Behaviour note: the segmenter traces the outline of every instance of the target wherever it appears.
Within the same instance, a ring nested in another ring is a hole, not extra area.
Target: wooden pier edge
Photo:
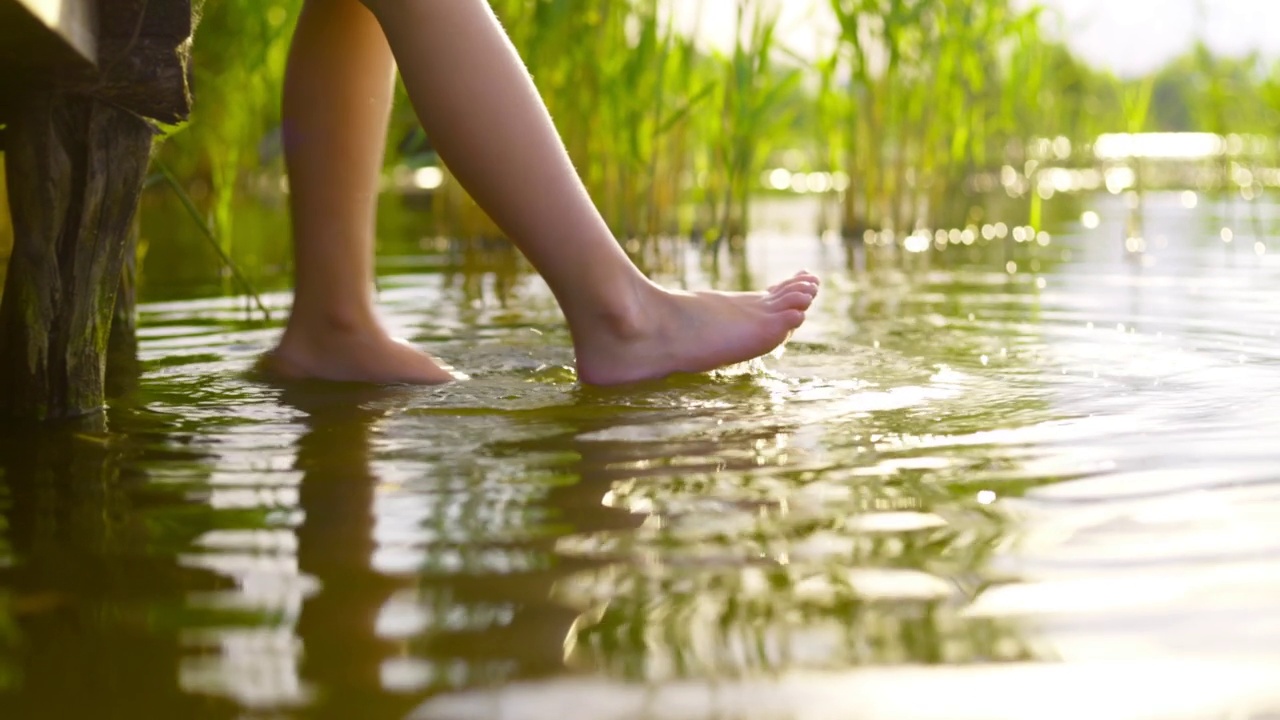
[[[7,125],[5,135],[7,185],[15,240],[0,306],[0,418],[25,423],[73,418],[99,411],[104,405],[104,378],[113,313],[133,314],[133,307],[116,308],[116,299],[126,258],[133,250],[133,223],[150,159],[156,122],[177,123],[188,117],[191,99],[188,83],[190,40],[199,3],[191,0],[112,0],[98,3],[93,43],[96,63],[85,64],[82,48],[66,46],[66,36],[59,32],[46,33],[41,41],[56,46],[37,56],[51,59],[41,64],[21,63],[21,73],[13,70],[13,60],[0,54],[0,76],[20,79],[0,87],[0,124]],[[0,0],[0,12],[23,11],[50,0]],[[83,0],[64,0],[51,4],[83,4]],[[0,28],[0,45],[4,45],[6,28]],[[68,20],[84,16],[68,12]]]

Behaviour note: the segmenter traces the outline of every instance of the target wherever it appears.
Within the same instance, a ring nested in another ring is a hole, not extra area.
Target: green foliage
[[[1250,133],[1273,134],[1280,119],[1280,98],[1276,95],[1280,84],[1280,62],[1270,68],[1255,53],[1236,58],[1216,56],[1203,44],[1197,44],[1192,50],[1173,60],[1148,78],[1134,80],[1129,83],[1152,82],[1151,129],[1162,131],[1205,131],[1223,133]]]
[[[1064,135],[1081,138],[1093,130],[1085,105],[1096,81],[1067,50],[1042,36],[1044,22],[1039,9],[1020,10],[1009,0],[828,0],[840,26],[840,41],[832,53],[820,63],[828,122],[843,130],[835,135],[844,142],[842,164],[854,181],[844,205],[845,230],[885,227],[906,232],[918,226],[936,226],[970,173],[1018,160],[1025,142],[1034,136]],[[849,78],[842,89],[833,80]]]
[[[614,233],[622,241],[691,234],[716,242],[745,235],[750,201],[766,168],[780,163],[794,170],[841,171],[852,183],[839,197],[845,232],[884,227],[900,232],[963,222],[965,184],[977,172],[1025,164],[1029,139],[1064,136],[1083,146],[1101,131],[1152,129],[1269,132],[1280,115],[1280,66],[1267,70],[1256,58],[1218,59],[1201,46],[1148,79],[1128,82],[1090,68],[1045,32],[1056,20],[1042,9],[1012,0],[823,0],[840,28],[832,46],[802,53],[781,44],[775,0],[738,0],[731,42],[724,50],[709,49],[692,33],[677,31],[671,18],[679,0],[490,0],[533,74],[579,172]],[[280,92],[291,26],[302,0],[223,0],[207,7],[195,43],[197,105],[193,122],[166,142],[162,155],[202,209],[226,253],[249,268],[260,264],[231,246],[234,201],[245,189],[272,185],[281,171],[277,138]],[[497,231],[450,178],[435,197],[435,225],[441,234],[462,239],[497,235]],[[423,156],[400,141],[419,130],[410,103],[401,101],[393,114],[389,164],[424,162]]]
[[[704,51],[690,37],[677,33],[668,19],[670,3],[658,0],[495,0],[494,6],[532,72],[586,184],[620,240],[686,233],[696,227],[712,239],[743,232],[748,191],[762,167],[768,145],[785,137],[786,115],[772,112],[777,100],[799,79],[796,72],[775,69],[774,62],[776,17],[759,2],[742,2],[737,18],[734,46],[726,53]],[[697,220],[684,210],[690,201],[700,209]]]
[[[723,175],[716,184],[724,194],[719,227],[738,237],[745,234],[749,199],[771,142],[777,142],[786,116],[778,113],[779,101],[801,79],[799,70],[775,70],[772,61],[778,17],[761,7],[743,3],[738,6],[735,41],[731,54],[724,61],[728,76],[723,86],[723,107],[719,137],[713,137],[712,150],[716,166],[723,169]]]
[[[263,142],[279,124],[282,80],[292,25],[302,4],[301,0],[220,0],[205,6],[194,43],[193,86],[198,98],[191,123],[167,139],[160,155],[184,182],[194,188],[193,196],[206,199],[210,222],[222,239],[224,252],[231,253],[234,201],[246,177],[271,164]]]

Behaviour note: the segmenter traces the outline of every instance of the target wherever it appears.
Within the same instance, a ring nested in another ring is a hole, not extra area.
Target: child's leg
[[[645,279],[614,240],[581,183],[524,66],[484,0],[365,0],[384,28],[421,121],[444,161],[486,212],[501,226],[547,281],[565,313],[573,337],[580,378],[587,382],[609,384],[662,376],[677,371],[701,371],[752,358],[776,348],[801,322],[817,291],[816,278],[803,273],[766,294],[668,293]]]
[[[296,292],[289,322],[279,347],[264,360],[267,369],[279,375],[347,380],[434,383],[451,378],[427,356],[391,339],[377,321],[372,293],[374,221],[380,169],[393,94],[394,64],[386,39],[373,15],[357,0],[308,0],[301,14],[290,52],[284,91],[284,132],[295,249]]]
[[[663,376],[672,372],[706,370],[758,356],[776,347],[798,326],[817,291],[816,277],[800,274],[763,294],[681,293],[665,291],[644,278],[618,246],[583,188],[523,65],[484,0],[364,0],[378,18],[400,64],[411,98],[437,150],[468,191],[507,233],[547,281],[565,313],[573,337],[580,377],[588,383],[612,384]],[[310,79],[320,97],[338,85],[354,91],[361,87],[341,65],[343,51],[319,38],[310,49],[338,60],[315,59],[303,48],[294,54],[294,67],[336,75]],[[356,347],[353,352],[295,357],[297,374],[358,379],[349,372],[330,372],[327,357],[353,356],[347,367],[356,367],[364,348]],[[326,208],[297,205],[294,213],[321,212]],[[314,109],[340,113],[340,105],[318,106]],[[368,373],[368,380],[396,379],[377,373]],[[340,0],[309,0],[310,7]],[[311,251],[300,242],[299,254]]]

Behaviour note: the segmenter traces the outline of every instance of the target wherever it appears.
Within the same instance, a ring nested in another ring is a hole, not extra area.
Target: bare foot
[[[635,287],[631,313],[619,314],[580,314],[571,323],[579,377],[585,384],[614,385],[660,378],[679,372],[703,372],[755,358],[776,349],[799,326],[818,291],[818,277],[801,272],[763,292],[741,293],[668,291],[644,280]],[[379,325],[364,323],[353,326],[311,328],[300,322],[287,329],[278,347],[261,358],[256,369],[271,377],[289,380],[307,379],[388,384],[439,384],[465,378],[434,358],[391,336]]]
[[[572,325],[579,378],[586,384],[614,385],[664,377],[677,372],[703,372],[752,359],[776,349],[805,320],[805,313],[818,293],[818,277],[802,272],[760,293],[685,292],[671,291],[649,284],[637,288],[636,311],[631,317],[590,316]]]
[[[303,331],[292,328],[287,330],[278,347],[260,358],[257,370],[276,379],[293,380],[307,379],[385,384],[441,384],[465,377],[453,373],[452,369],[406,343],[391,337],[379,326],[356,331],[346,330]]]

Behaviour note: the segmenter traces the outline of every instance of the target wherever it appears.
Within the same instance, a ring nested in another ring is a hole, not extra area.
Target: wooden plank
[[[0,0],[0,4],[15,4],[25,10],[59,38],[69,48],[89,63],[97,64],[97,0]]]
[[[4,123],[24,95],[33,90],[54,84],[56,79],[68,77],[83,78],[92,76],[97,66],[60,33],[45,22],[46,17],[60,19],[66,16],[68,27],[79,22],[80,28],[74,32],[83,32],[89,17],[96,16],[96,3],[92,0],[69,0],[81,4],[81,15],[77,16],[68,4],[65,9],[50,4],[59,0],[0,0],[0,124]],[[41,15],[37,16],[28,3],[41,3]],[[97,52],[97,37],[93,41],[93,53]]]
[[[55,87],[102,99],[141,116],[170,124],[186,119],[190,106],[189,69],[189,43],[195,14],[192,0],[0,0],[0,126],[18,111],[18,107],[29,93]],[[95,65],[63,38],[62,32],[82,32],[92,24],[93,50],[99,62]]]
[[[99,56],[104,70],[84,89],[88,93],[145,117],[172,124],[185,118],[190,107],[189,68],[189,40],[193,30],[193,10],[191,0],[103,0],[99,13]]]

